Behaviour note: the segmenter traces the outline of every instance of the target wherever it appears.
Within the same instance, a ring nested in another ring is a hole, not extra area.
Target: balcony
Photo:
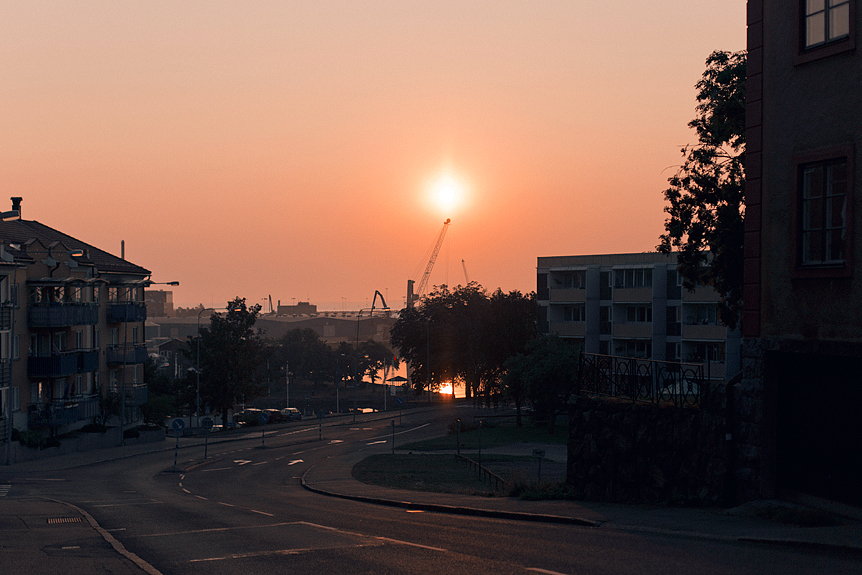
[[[98,321],[98,305],[89,303],[40,303],[30,305],[28,311],[28,324],[30,328],[51,327],[61,327],[83,325],[96,325]]]
[[[134,385],[126,385],[125,391],[126,399],[126,406],[138,406],[146,404],[148,397],[148,389],[146,384],[136,384]]]
[[[0,387],[6,387],[10,385],[11,379],[11,361],[8,359],[0,359]]]
[[[98,370],[99,358],[98,350],[79,351],[65,352],[43,356],[28,356],[28,377],[32,379],[64,377]]]
[[[647,322],[643,322],[641,323],[622,323],[613,325],[613,336],[616,338],[624,338],[631,339],[635,338],[640,339],[650,339],[652,336],[652,324]]]
[[[647,303],[652,301],[653,295],[652,287],[639,287],[635,288],[615,288],[613,294],[613,302],[620,302]]]
[[[28,415],[28,424],[30,428],[58,427],[84,420],[91,419],[99,414],[99,402],[97,396],[89,396],[60,400],[56,400],[31,406]]]
[[[722,325],[696,324],[686,324],[682,326],[682,335],[683,339],[713,341],[724,341],[726,337],[726,328]]]
[[[148,358],[146,344],[122,344],[118,345],[107,347],[106,360],[108,364],[136,364],[145,363]]]
[[[145,302],[114,302],[107,305],[107,320],[109,323],[132,322],[141,322],[145,321],[147,316],[146,311],[146,306]]]
[[[561,289],[555,288],[550,290],[550,301],[553,303],[582,303],[586,301],[586,289],[581,289],[567,288]]]
[[[585,322],[550,322],[550,333],[565,337],[584,337],[586,324]]]

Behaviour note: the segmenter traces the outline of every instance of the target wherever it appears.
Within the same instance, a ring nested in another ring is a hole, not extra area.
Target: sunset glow
[[[698,139],[687,124],[695,115],[695,86],[711,51],[744,49],[746,0],[703,3],[686,0],[527,3],[520,0],[412,2],[226,1],[198,2],[81,0],[74,2],[7,2],[0,17],[0,153],[1,211],[11,209],[8,197],[23,196],[22,215],[118,255],[123,241],[127,260],[153,271],[153,279],[180,281],[173,291],[174,306],[221,306],[238,295],[251,303],[309,301],[323,310],[362,309],[378,289],[396,309],[404,302],[407,279],[428,262],[426,254],[446,217],[454,220],[428,286],[459,281],[466,260],[471,278],[489,289],[535,291],[537,256],[651,251],[656,247],[665,220],[663,191],[684,146]]]

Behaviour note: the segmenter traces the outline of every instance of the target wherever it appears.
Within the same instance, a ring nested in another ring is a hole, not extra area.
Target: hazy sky
[[[745,0],[494,1],[217,1],[5,1],[0,6],[0,184],[5,197],[23,196],[23,218],[34,219],[118,255],[124,239],[126,259],[152,270],[154,281],[181,281],[174,291],[175,305],[222,305],[237,294],[256,304],[269,295],[285,304],[308,299],[326,309],[366,307],[377,289],[393,309],[403,306],[407,278],[419,279],[445,218],[453,219],[430,283],[464,284],[463,258],[470,278],[491,289],[534,291],[536,256],[650,251],[656,247],[664,222],[662,191],[680,158],[679,147],[696,140],[685,124],[694,117],[695,86],[710,51],[745,48]],[[461,203],[444,211],[428,188],[445,172],[461,185]]]

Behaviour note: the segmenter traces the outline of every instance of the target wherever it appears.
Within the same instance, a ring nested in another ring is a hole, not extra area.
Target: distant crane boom
[[[462,259],[462,266],[464,273],[466,285],[470,283],[464,259]]]
[[[447,219],[444,223],[424,273],[414,294],[412,288],[412,280],[408,280],[408,307],[412,307],[414,301],[423,294],[428,282],[432,270],[434,266],[451,220]]]

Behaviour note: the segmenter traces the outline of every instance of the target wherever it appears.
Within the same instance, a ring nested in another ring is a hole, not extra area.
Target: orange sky
[[[222,305],[237,294],[256,304],[269,295],[285,304],[308,299],[325,309],[366,307],[377,289],[394,309],[402,307],[407,278],[419,278],[444,219],[453,219],[430,283],[463,284],[462,258],[472,279],[491,289],[534,291],[536,256],[649,251],[655,248],[664,220],[662,192],[684,145],[696,140],[686,124],[694,116],[694,85],[711,50],[745,48],[745,0],[699,1],[424,1],[103,1],[47,2],[9,0],[0,5],[0,186],[7,197],[23,196],[23,218],[36,220],[118,255],[124,239],[127,259],[153,271],[153,280],[182,282],[174,291],[175,305]],[[428,184],[447,169],[464,183],[464,202],[446,213],[428,200]]]

